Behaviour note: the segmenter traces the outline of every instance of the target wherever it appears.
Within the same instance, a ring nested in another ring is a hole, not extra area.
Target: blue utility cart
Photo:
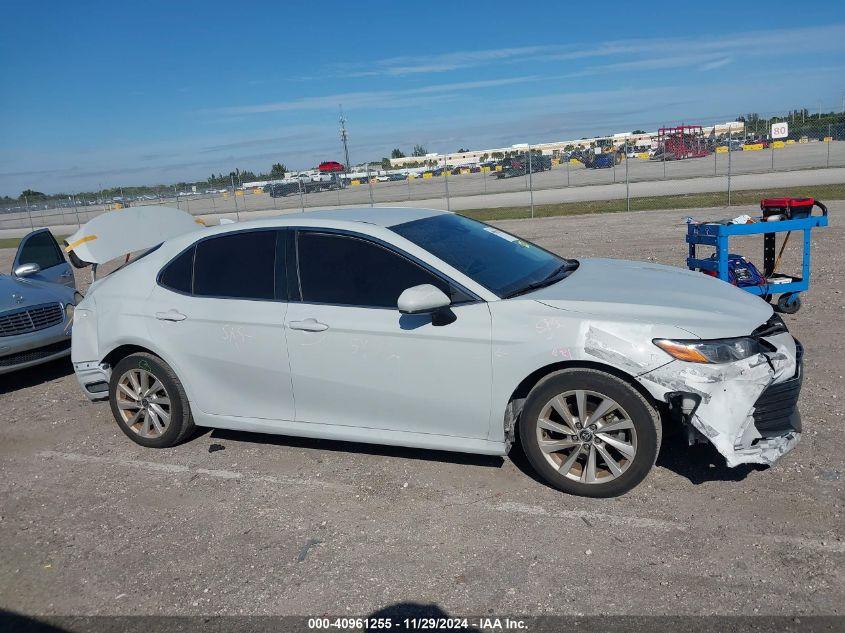
[[[743,290],[764,297],[768,302],[774,294],[780,295],[776,305],[779,311],[791,314],[797,312],[801,305],[800,293],[809,288],[811,259],[811,229],[828,226],[828,215],[826,207],[819,201],[809,198],[772,198],[761,200],[763,217],[749,224],[711,223],[689,224],[686,239],[689,250],[687,265],[689,269],[706,272],[730,283],[731,277],[729,262],[729,237],[763,234],[763,258],[764,264],[763,283],[755,285],[738,284]],[[803,253],[801,277],[796,277],[777,272],[780,258],[792,231],[803,231]],[[696,248],[700,245],[715,247],[715,253],[712,257],[702,258],[697,255]],[[777,233],[786,233],[779,254],[775,256]],[[818,206],[822,210],[822,215],[812,215],[812,206]]]

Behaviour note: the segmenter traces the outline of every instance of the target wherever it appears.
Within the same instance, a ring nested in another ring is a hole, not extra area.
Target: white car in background
[[[533,467],[549,484],[567,492],[591,496],[618,496],[641,482],[655,462],[661,443],[661,422],[686,426],[691,439],[710,440],[732,466],[743,462],[772,463],[799,440],[800,424],[796,409],[800,380],[800,348],[767,302],[704,274],[642,262],[564,259],[506,232],[455,214],[423,209],[365,208],[299,214],[201,229],[185,219],[183,228],[122,269],[96,282],[76,310],[72,359],[79,383],[91,400],[109,400],[116,422],[127,436],[144,447],[168,447],[187,439],[197,426],[497,455],[506,455],[517,435]],[[84,261],[97,260],[82,247],[76,255]],[[126,236],[141,234],[127,226]]]

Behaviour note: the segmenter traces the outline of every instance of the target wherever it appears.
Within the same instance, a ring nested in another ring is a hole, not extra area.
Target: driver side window
[[[38,264],[42,271],[66,262],[53,236],[48,231],[43,231],[27,237],[25,243],[21,248],[19,258],[19,264]]]
[[[347,235],[301,231],[296,242],[302,302],[391,309],[396,309],[398,297],[405,289],[422,284],[432,284],[457,301],[465,301],[469,298],[460,291],[450,287],[449,283],[413,262],[388,249],[370,241]]]

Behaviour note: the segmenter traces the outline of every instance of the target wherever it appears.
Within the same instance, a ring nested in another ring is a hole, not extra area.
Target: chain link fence
[[[0,207],[0,229],[30,230],[41,227],[75,227],[104,212],[130,205],[161,204],[174,206],[198,216],[224,216],[236,219],[316,208],[398,204],[457,210],[493,208],[530,208],[548,204],[623,201],[625,209],[653,208],[657,197],[665,209],[674,205],[666,198],[706,193],[711,206],[730,205],[738,191],[817,183],[819,171],[845,166],[845,114],[808,117],[797,123],[793,113],[786,136],[771,139],[771,120],[738,121],[704,127],[666,124],[651,132],[636,132],[567,142],[516,145],[503,150],[422,157],[414,167],[396,165],[387,170],[374,164],[326,184],[300,180],[281,188],[237,186],[211,188],[204,182],[181,190],[173,186],[147,190],[143,196],[72,195],[47,201],[21,199]],[[845,182],[839,172],[827,171],[825,182]]]

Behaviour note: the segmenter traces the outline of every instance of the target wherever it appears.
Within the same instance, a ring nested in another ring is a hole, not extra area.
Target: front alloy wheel
[[[628,383],[612,375],[592,369],[567,369],[550,375],[540,382],[528,396],[519,421],[520,438],[527,457],[537,471],[548,483],[563,491],[586,496],[603,497],[621,495],[637,485],[648,473],[656,458],[660,442],[660,427],[658,414],[637,390]]]
[[[584,390],[574,390],[560,394],[551,399],[541,411],[537,424],[538,444],[548,463],[567,478],[587,484],[605,483],[623,474],[632,464],[637,452],[637,436],[633,423],[625,410],[614,400],[597,392]]]

